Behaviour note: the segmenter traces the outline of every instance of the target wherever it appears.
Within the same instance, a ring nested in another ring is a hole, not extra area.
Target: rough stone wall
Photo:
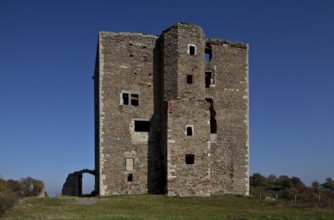
[[[101,32],[99,36],[99,60],[100,64],[99,87],[99,118],[100,116],[99,134],[100,138],[98,148],[100,157],[99,162],[99,189],[101,195],[148,193],[148,176],[155,175],[148,172],[148,151],[153,155],[155,151],[151,148],[159,148],[160,142],[159,138],[155,137],[156,133],[154,129],[159,128],[159,120],[153,120],[154,116],[153,69],[153,53],[157,37],[149,35],[124,33],[113,33]],[[136,127],[136,121],[144,121],[149,122],[154,121],[153,125],[149,131],[135,131]],[[132,165],[128,165],[131,161]]]
[[[210,138],[209,133],[210,128],[208,106],[205,100],[204,73],[205,68],[204,57],[205,41],[203,32],[198,26],[187,23],[179,23],[166,30],[163,34],[164,43],[163,50],[163,58],[165,62],[163,64],[164,86],[165,100],[168,104],[167,109],[167,141],[166,145],[167,153],[167,188],[166,193],[171,196],[177,195],[186,196],[205,196],[210,195],[210,146],[208,142]],[[193,164],[187,164],[187,155],[194,158]],[[191,135],[187,134],[187,129],[190,129]],[[173,96],[169,95],[172,88]]]
[[[208,106],[205,101],[173,100],[168,102],[168,117],[167,128],[168,132],[167,149],[167,195],[172,196],[206,196],[210,195],[210,145],[208,142],[210,138],[209,133],[209,126],[208,122],[209,118]],[[193,155],[194,159],[193,163],[187,164],[187,155]],[[192,131],[191,135],[187,134],[187,127],[191,127]]]
[[[177,23],[164,31],[160,37],[134,33],[118,33],[100,32],[97,59],[95,70],[95,98],[96,154],[97,189],[100,195],[151,193],[165,193],[169,195],[194,196],[204,196],[227,193],[247,195],[249,190],[248,181],[249,127],[248,120],[248,45],[240,43],[215,39],[206,39],[202,30],[197,25],[186,23]],[[205,52],[210,54],[210,60],[205,61]],[[149,130],[146,123],[137,123],[143,120],[150,123]],[[213,132],[213,124],[217,125]]]
[[[68,175],[62,189],[62,195],[73,196],[81,196],[82,186],[82,174],[79,172],[75,172]]]
[[[217,127],[217,136],[211,146],[211,167],[212,171],[211,175],[212,191],[213,194],[227,193],[247,195],[249,190],[248,153],[249,144],[248,141],[248,84],[248,46],[244,44],[218,40],[210,40],[206,43],[211,46],[212,54],[212,60],[207,64],[206,71],[214,72],[215,82],[213,87],[206,88],[206,96],[213,100],[216,113]]]

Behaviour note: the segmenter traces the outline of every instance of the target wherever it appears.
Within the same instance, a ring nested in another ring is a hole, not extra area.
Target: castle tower
[[[248,45],[236,42],[216,39],[206,39],[201,28],[196,25],[188,23],[177,23],[164,31],[160,36],[135,33],[122,33],[100,32],[95,70],[95,156],[96,188],[99,195],[140,194],[147,193],[165,193],[170,196],[206,196],[226,193],[248,195],[249,187],[248,178],[249,174],[248,161],[249,150],[248,69]]]
[[[205,62],[204,58],[205,42],[203,31],[196,25],[184,23],[178,23],[163,32],[163,50],[162,54],[163,58],[163,85],[165,108],[166,135],[167,139],[166,146],[162,145],[166,150],[166,159],[167,175],[166,194],[171,195],[194,196],[205,196],[210,195],[210,140],[209,107],[205,99]]]

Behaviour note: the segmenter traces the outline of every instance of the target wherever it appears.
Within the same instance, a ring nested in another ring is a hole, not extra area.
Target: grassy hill
[[[24,198],[12,209],[7,212],[3,219],[105,219],[232,219],[236,220],[267,219],[313,219],[334,220],[334,210],[330,209],[306,208],[300,208],[287,202],[277,201],[267,201],[249,198],[227,196],[204,198],[192,198],[168,197],[160,195],[138,195],[134,196],[125,196],[80,198],[74,197],[36,198]]]

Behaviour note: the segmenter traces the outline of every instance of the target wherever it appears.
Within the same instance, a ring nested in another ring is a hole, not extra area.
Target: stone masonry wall
[[[100,155],[99,173],[100,191],[100,195],[148,193],[148,176],[153,174],[148,172],[148,153],[150,148],[159,148],[160,140],[154,137],[155,131],[135,131],[137,121],[145,121],[149,124],[154,115],[153,70],[153,52],[157,38],[156,36],[139,34],[121,33],[117,34],[113,33],[101,32],[99,38],[100,48],[100,59],[103,75],[100,74],[100,110],[99,114],[101,118],[99,151]],[[161,127],[159,125],[150,127]]]
[[[249,187],[248,177],[249,173],[249,134],[248,49],[248,45],[230,41],[215,39],[206,39],[201,28],[196,25],[188,23],[177,23],[164,31],[158,36],[135,33],[122,33],[100,32],[95,73],[95,100],[96,180],[97,190],[100,195],[135,194],[148,193],[165,193],[170,196],[206,196],[226,193],[248,195]]]
[[[209,131],[210,126],[208,123],[209,117],[208,104],[204,101],[199,101],[193,102],[186,100],[171,100],[168,104],[168,121],[167,125],[168,133],[167,164],[168,171],[167,174],[167,195],[172,196],[206,196],[210,195],[210,190],[211,186],[210,181],[210,145],[208,142],[210,138],[209,133],[203,131]],[[186,159],[187,155],[194,155],[194,162],[189,164],[188,165]],[[192,128],[192,135],[187,134],[187,127]]]
[[[216,111],[217,129],[217,135],[216,139],[211,145],[211,165],[212,171],[211,175],[212,189],[213,194],[222,193],[241,194],[245,195],[248,194],[248,175],[249,177],[248,168],[248,144],[248,81],[248,49],[247,45],[225,41],[215,40],[210,40],[206,43],[209,44],[212,50],[212,59],[207,65],[206,70],[214,72],[215,76],[215,82],[214,87],[206,88],[206,94],[207,98],[212,98],[214,103],[214,107]]]

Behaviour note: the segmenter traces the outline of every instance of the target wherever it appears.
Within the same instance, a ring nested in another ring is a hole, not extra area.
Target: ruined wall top
[[[178,22],[171,26],[166,29],[162,32],[163,34],[171,30],[176,29],[182,28],[193,29],[199,32],[203,33],[203,37],[204,35],[204,33],[202,28],[195,24],[186,22]]]

